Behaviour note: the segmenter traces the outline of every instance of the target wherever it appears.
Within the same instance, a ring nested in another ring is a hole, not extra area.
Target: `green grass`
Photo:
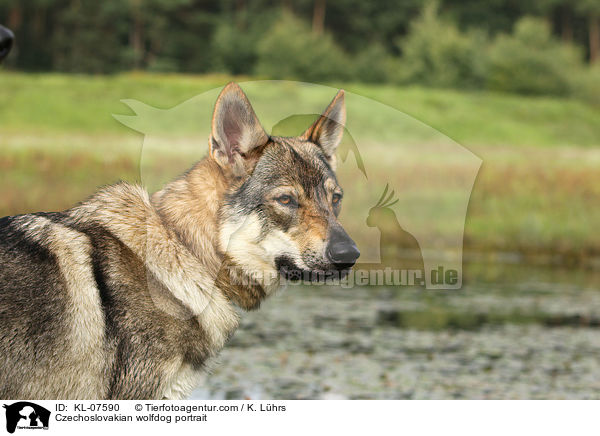
[[[377,100],[401,110],[436,129],[465,146],[480,145],[521,146],[600,146],[600,107],[592,106],[575,99],[569,99],[545,97],[529,97],[487,92],[426,89],[415,87],[402,88],[390,86],[350,85],[346,89]]]
[[[508,145],[549,146],[560,145],[595,146],[600,144],[600,109],[577,100],[541,97],[524,97],[484,92],[467,92],[404,87],[354,84],[331,84],[373,99],[403,111],[464,145]],[[233,78],[224,76],[193,76],[132,73],[112,76],[73,76],[54,74],[22,74],[0,71],[3,89],[0,95],[0,117],[3,130],[37,132],[73,131],[89,133],[128,133],[126,128],[111,117],[113,113],[130,113],[119,100],[135,99],[157,108],[165,109],[170,108],[208,90],[221,87]],[[266,96],[276,100],[277,95]],[[248,78],[237,78],[243,82]]]
[[[367,132],[373,143],[360,146],[368,167],[370,179],[383,187],[393,172],[396,188],[401,189],[420,175],[412,169],[406,150],[397,141],[416,144],[445,139],[444,134],[465,146],[484,160],[471,197],[465,231],[465,247],[475,252],[513,251],[527,256],[563,254],[577,262],[600,254],[600,232],[596,231],[600,211],[600,108],[570,99],[521,97],[499,94],[356,84],[337,84],[352,93],[368,97],[405,112],[425,124],[406,118],[398,124],[391,118],[389,109],[358,97],[348,99],[358,130]],[[112,76],[72,76],[53,74],[22,74],[0,71],[2,90],[0,94],[0,215],[67,208],[91,194],[97,186],[121,179],[146,182],[150,174],[157,181],[167,180],[190,165],[205,152],[211,107],[218,88],[232,79],[224,76],[155,75],[135,73]],[[309,100],[304,109],[296,108],[298,88],[291,85],[243,83],[267,128],[277,123],[279,115],[297,110],[303,113],[319,110],[333,95],[334,90],[309,88],[302,95]],[[158,129],[161,135],[179,134],[177,147],[167,138],[160,154],[143,156],[140,170],[141,135],[115,120],[111,114],[133,115],[120,99],[135,99],[158,109],[169,109],[211,89],[200,109],[189,102],[172,111],[161,112],[146,108],[149,114],[135,118],[148,129]],[[347,177],[345,189],[364,204],[378,194],[366,190],[360,180]],[[350,201],[344,208],[351,232],[361,239],[365,223],[351,217],[360,215]],[[432,179],[432,186],[452,186],[453,181]],[[438,220],[440,226],[434,229],[443,239],[446,222]],[[431,175],[439,163],[432,157]],[[392,164],[403,162],[402,172]]]
[[[119,101],[123,99],[137,99],[158,108],[170,108],[204,91],[221,86],[230,80],[219,76],[200,77],[135,74],[108,76],[91,76],[48,74],[27,74],[0,72],[3,90],[0,96],[0,116],[2,120],[2,128],[16,131],[59,132],[65,131],[90,133],[128,133],[128,129],[112,118],[112,113],[128,113],[127,108]]]

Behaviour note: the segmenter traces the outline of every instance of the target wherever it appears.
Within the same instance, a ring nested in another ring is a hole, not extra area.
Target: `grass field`
[[[600,109],[575,100],[521,97],[497,94],[354,84],[342,85],[350,92],[374,99],[400,110],[465,146],[484,160],[470,200],[465,232],[465,248],[475,253],[492,253],[508,251],[552,261],[557,254],[581,264],[600,254],[600,234],[594,230],[600,219]],[[136,73],[113,76],[67,76],[54,74],[28,75],[0,71],[2,90],[0,94],[0,169],[2,175],[0,215],[67,208],[93,192],[97,186],[120,180],[140,180],[140,153],[143,136],[113,119],[112,114],[133,114],[120,100],[135,99],[160,109],[171,108],[203,92],[220,87],[232,79],[222,76],[153,75]],[[380,147],[366,148],[362,151],[373,175],[389,161],[376,152],[387,153],[386,158],[403,159],[399,151],[391,145],[385,127],[374,122],[372,127]],[[179,170],[191,165],[190,156],[174,153],[148,163],[158,171]],[[282,98],[275,92],[260,97],[276,103]],[[204,137],[196,154],[200,155],[207,145]],[[345,186],[349,193],[354,186]],[[273,106],[274,113],[282,108]]]
[[[598,146],[600,141],[600,107],[589,106],[577,100],[542,97],[525,97],[484,92],[465,92],[450,90],[435,90],[412,87],[406,88],[348,83],[341,85],[348,91],[374,99],[400,110],[431,126],[465,146],[481,145],[558,146]],[[222,86],[234,78],[223,76],[152,75],[139,73],[111,76],[69,76],[54,74],[19,74],[0,71],[3,88],[0,98],[0,112],[2,133],[13,132],[82,132],[86,134],[128,134],[127,130],[111,117],[111,113],[128,113],[121,103],[120,99],[136,99],[158,108],[170,108],[200,93]],[[234,79],[242,82],[251,79],[242,77]],[[277,95],[268,96],[276,100]]]

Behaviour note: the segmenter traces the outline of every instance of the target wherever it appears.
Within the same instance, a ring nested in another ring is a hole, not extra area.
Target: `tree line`
[[[433,86],[486,87],[529,93],[567,94],[573,92],[573,79],[565,76],[576,74],[578,82],[592,82],[583,64],[596,65],[600,59],[600,0],[448,0],[262,0],[61,0],[0,0],[0,22],[13,30],[17,41],[6,68],[28,71],[58,71],[78,73],[112,73],[131,70],[170,72],[256,74],[267,77],[322,81],[343,79],[372,82],[419,83]],[[516,84],[511,72],[516,66],[525,75],[548,69],[552,77],[535,85],[535,77],[521,77],[523,84]],[[533,60],[527,50],[536,52]]]

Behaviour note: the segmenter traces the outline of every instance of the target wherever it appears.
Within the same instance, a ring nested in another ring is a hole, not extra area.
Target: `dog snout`
[[[8,29],[0,25],[0,62],[7,56],[11,49],[13,43],[14,37],[13,33]]]
[[[354,241],[341,229],[332,233],[327,249],[327,255],[330,261],[335,265],[336,269],[345,269],[353,266],[360,255],[360,252]]]

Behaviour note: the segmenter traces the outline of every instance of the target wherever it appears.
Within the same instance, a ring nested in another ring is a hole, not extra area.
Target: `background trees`
[[[206,0],[76,0],[0,0],[0,21],[14,31],[17,37],[15,50],[5,67],[29,71],[58,71],[80,73],[111,73],[135,69],[168,72],[173,71],[198,73],[219,72],[316,81],[349,80],[372,82],[417,83],[429,86],[483,88],[529,93],[571,94],[586,83],[593,85],[599,73],[583,65],[597,64],[600,58],[600,1],[596,0],[441,0],[437,2],[426,0],[228,0],[217,2]]]

